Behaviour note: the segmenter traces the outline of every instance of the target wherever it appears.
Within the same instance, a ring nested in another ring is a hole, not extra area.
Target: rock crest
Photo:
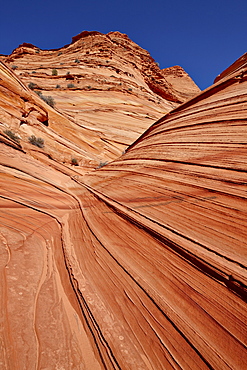
[[[247,79],[246,56],[241,60],[241,69],[233,67],[222,75],[214,85],[187,101],[185,97],[192,93],[193,84],[181,67],[172,67],[161,71],[149,55],[125,36],[115,32],[106,35],[83,32],[61,51],[38,51],[32,46],[22,45],[8,57],[1,56],[0,71],[0,167],[1,171],[0,204],[0,307],[3,317],[1,324],[0,367],[4,369],[108,369],[153,370],[176,369],[243,369],[246,363],[246,285],[246,199]],[[156,86],[167,93],[167,100],[154,92]],[[42,98],[50,95],[55,101],[55,109]],[[126,46],[128,58],[117,53]],[[103,63],[102,55],[108,57],[109,63]],[[90,80],[94,90],[85,88]],[[185,102],[179,106],[174,97]],[[78,87],[66,87],[72,81]],[[18,68],[10,69],[17,60]],[[117,90],[115,80],[122,83]],[[27,87],[31,82],[39,87]]]

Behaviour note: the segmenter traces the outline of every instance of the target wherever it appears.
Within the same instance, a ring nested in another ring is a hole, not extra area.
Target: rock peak
[[[133,370],[244,369],[246,365],[246,299],[247,285],[246,232],[247,134],[246,67],[239,63],[218,83],[200,94],[184,70],[177,66],[161,70],[146,51],[118,32],[106,34],[85,34],[73,43],[58,50],[41,50],[23,44],[8,57],[0,56],[0,286],[1,333],[0,361],[2,369],[32,369],[101,370],[124,369]],[[188,95],[195,97],[187,102]]]
[[[98,31],[87,31],[85,30],[83,31],[77,35],[72,37],[72,44],[79,40],[79,39],[84,38],[89,36],[104,35],[104,34]]]

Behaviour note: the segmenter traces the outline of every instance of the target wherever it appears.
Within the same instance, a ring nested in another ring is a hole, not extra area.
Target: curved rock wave
[[[6,135],[1,136],[0,149],[1,186],[0,193],[0,236],[1,310],[3,317],[1,324],[0,367],[6,369],[33,368],[56,369],[154,369],[243,369],[246,362],[246,288],[247,282],[246,265],[246,185],[247,181],[246,160],[247,156],[246,139],[247,82],[245,69],[238,69],[190,101],[180,106],[154,124],[117,160],[84,176],[50,160],[45,161],[31,151],[24,151]]]

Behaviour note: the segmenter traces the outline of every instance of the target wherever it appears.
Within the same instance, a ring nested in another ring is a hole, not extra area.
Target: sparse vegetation
[[[43,96],[42,94],[41,98],[49,105],[53,108],[54,108],[55,104],[55,102],[53,98],[54,97],[48,96]]]
[[[75,59],[74,63],[75,62],[76,63],[80,63],[80,60],[79,59]]]
[[[38,95],[39,95],[40,98],[53,108],[54,108],[55,104],[55,102],[53,98],[54,97],[48,96],[44,96],[40,90],[38,90],[34,92]]]
[[[60,85],[58,84],[57,83],[56,88],[60,88]]]
[[[128,88],[128,91],[132,91],[132,88]]]
[[[58,73],[57,69],[52,69],[52,76],[57,76],[58,74]]]
[[[17,65],[13,65],[10,67],[14,70],[18,68],[18,66]]]
[[[29,142],[33,145],[38,146],[36,147],[43,148],[44,146],[44,139],[40,138],[36,138],[35,135],[30,135],[32,136],[28,138]]]
[[[37,86],[35,83],[31,82],[28,84],[28,87],[32,90],[33,90],[38,87]]]
[[[80,165],[78,163],[78,161],[76,158],[72,158],[71,160],[71,164],[76,166]]]
[[[100,163],[98,167],[98,168],[102,168],[104,166],[108,164],[108,161],[102,162],[101,160]]]
[[[60,52],[59,51],[58,56],[62,55],[62,52]]]
[[[66,87],[70,88],[74,88],[76,86],[72,83],[70,83],[66,85],[68,86]]]
[[[40,90],[36,90],[35,93],[39,96],[41,97],[42,93]]]
[[[4,133],[8,136],[13,140],[17,142],[18,144],[20,140],[20,139],[15,133],[10,130],[4,130]]]
[[[92,87],[89,85],[87,86],[88,90],[91,90]]]

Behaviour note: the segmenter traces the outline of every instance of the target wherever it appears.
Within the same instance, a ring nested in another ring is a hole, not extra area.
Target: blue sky
[[[9,0],[1,3],[0,42],[0,54],[8,54],[21,43],[29,42],[43,49],[57,48],[69,43],[72,37],[84,30],[95,30],[105,33],[116,30],[127,34],[131,39],[150,52],[153,58],[164,68],[180,64],[191,76],[201,89],[210,86],[216,76],[246,52],[247,24],[247,0],[138,0],[72,0],[68,1],[60,0]]]

